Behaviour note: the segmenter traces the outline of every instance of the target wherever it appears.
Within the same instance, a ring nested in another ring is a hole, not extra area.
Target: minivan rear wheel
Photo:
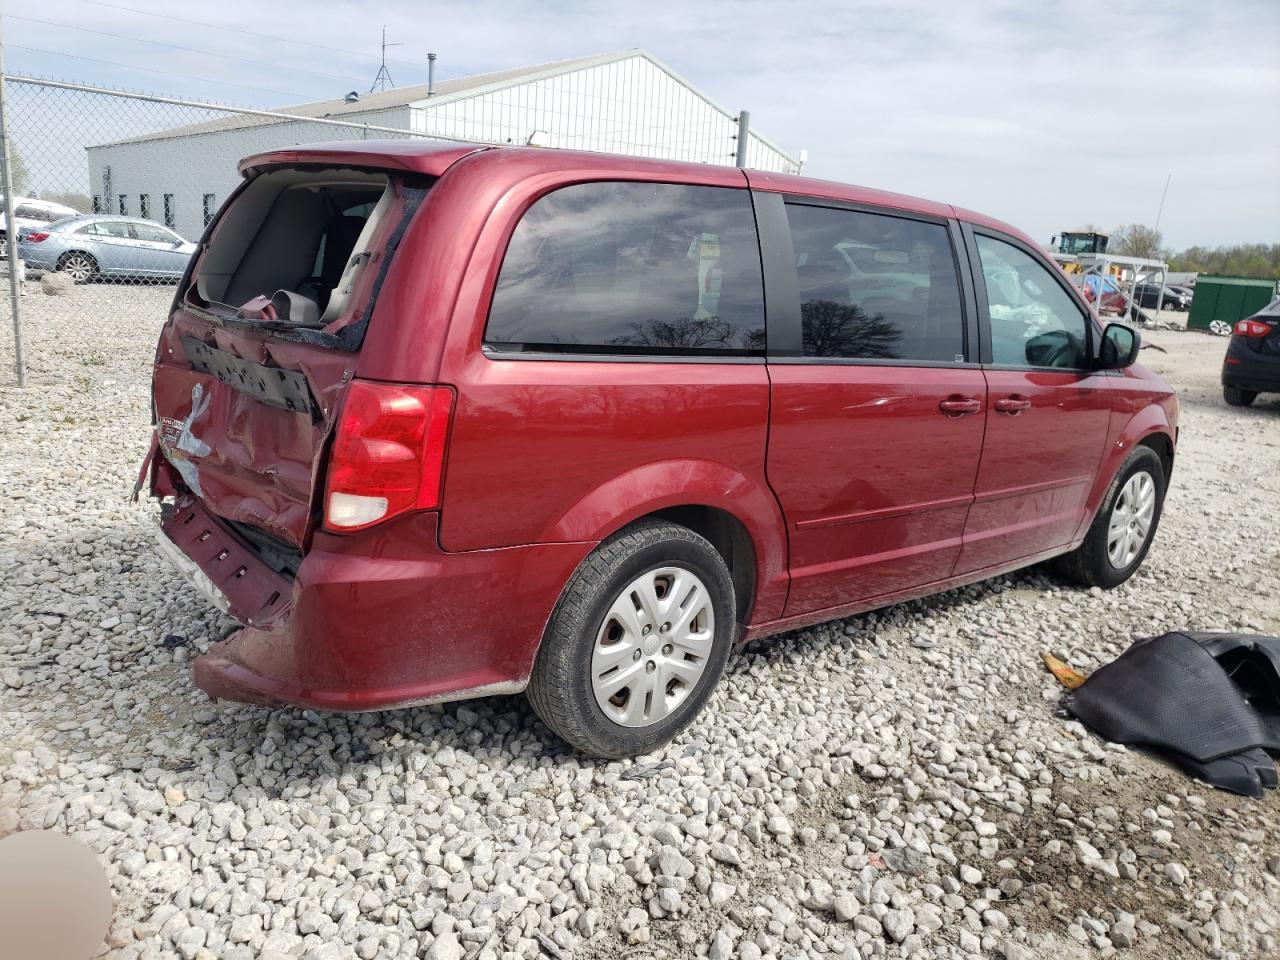
[[[526,693],[537,715],[556,733],[581,752],[610,759],[648,753],[670,741],[698,715],[721,676],[731,648],[736,624],[734,588],[725,560],[705,538],[682,525],[643,519],[605,541],[584,560],[566,587],[548,624]]]
[[[1074,551],[1055,559],[1054,566],[1063,577],[1078,584],[1112,589],[1129,579],[1143,562],[1155,535],[1162,510],[1166,481],[1163,462],[1153,449],[1140,445],[1133,449],[1121,466],[1081,546]]]

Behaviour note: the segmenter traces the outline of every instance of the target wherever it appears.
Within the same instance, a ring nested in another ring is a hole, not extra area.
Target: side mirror
[[[1121,323],[1110,323],[1104,330],[1096,368],[1105,370],[1126,368],[1136,362],[1140,348],[1140,335],[1136,329]]]

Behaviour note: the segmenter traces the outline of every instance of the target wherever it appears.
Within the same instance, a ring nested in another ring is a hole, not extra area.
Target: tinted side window
[[[1085,316],[1047,268],[1038,261],[1012,244],[979,234],[976,238],[988,300],[992,343],[992,359],[994,364],[1080,369],[1088,366]]]
[[[171,244],[177,239],[173,235],[158,226],[140,223],[134,223],[132,227],[137,239],[152,242]]]
[[[740,353],[763,350],[765,337],[760,258],[750,198],[746,190],[666,184],[601,182],[568,186],[537,200],[516,227],[506,254],[491,305],[486,342],[539,348],[661,353]]]
[[[796,257],[805,354],[809,356],[956,362],[964,360],[963,327],[959,285],[948,230],[942,225],[879,214],[795,204],[786,205]]]

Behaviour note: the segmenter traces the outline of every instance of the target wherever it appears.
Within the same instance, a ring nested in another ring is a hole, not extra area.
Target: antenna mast
[[[1158,232],[1167,193],[1171,180],[1171,172],[1167,177],[1165,186],[1162,194],[1154,228],[1155,232]]]
[[[381,53],[381,65],[370,90],[370,94],[375,90],[385,90],[388,83],[393,89],[395,86],[386,63],[386,49],[390,46],[403,45],[399,43],[388,43],[386,39],[386,29],[384,24],[382,28]]]

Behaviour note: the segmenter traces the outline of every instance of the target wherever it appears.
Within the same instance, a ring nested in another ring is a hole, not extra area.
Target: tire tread
[[[1055,558],[1050,562],[1054,570],[1063,579],[1081,586],[1109,589],[1119,585],[1141,566],[1156,534],[1166,491],[1163,465],[1158,454],[1148,446],[1138,445],[1131,451],[1115,474],[1099,509],[1080,546],[1075,550]],[[1158,493],[1156,510],[1147,541],[1131,571],[1120,581],[1112,582],[1105,577],[1103,564],[1110,564],[1105,555],[1106,545],[1105,533],[1112,507],[1122,484],[1128,477],[1131,468],[1138,460],[1149,460],[1157,483]]]
[[[591,627],[589,620],[600,589],[623,562],[644,548],[660,542],[684,541],[724,562],[710,542],[691,529],[669,522],[647,518],[636,522],[603,542],[580,564],[564,590],[549,620],[526,691],[526,696],[538,717],[561,738],[580,751],[597,756],[615,758],[648,751],[660,745],[660,741],[638,751],[605,741],[589,728],[573,698],[574,683],[579,680],[582,666],[575,658],[575,640]],[[724,567],[724,579],[729,591],[729,609],[733,609],[732,583]]]

